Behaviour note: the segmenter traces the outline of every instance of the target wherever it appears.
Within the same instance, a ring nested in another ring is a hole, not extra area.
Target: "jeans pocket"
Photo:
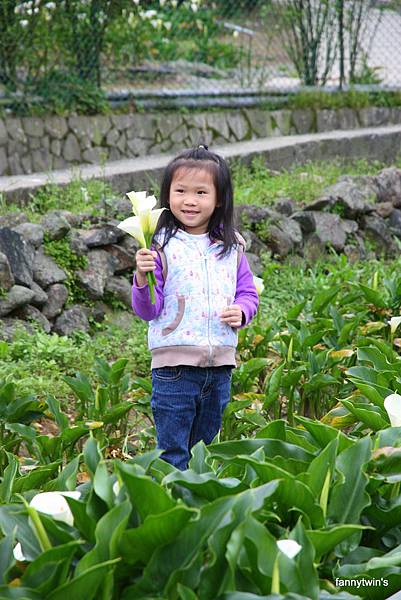
[[[166,366],[162,367],[153,369],[153,372],[156,379],[164,381],[176,381],[181,378],[182,370],[181,366]]]

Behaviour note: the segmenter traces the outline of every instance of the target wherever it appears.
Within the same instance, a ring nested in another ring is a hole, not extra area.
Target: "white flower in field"
[[[296,541],[287,539],[285,540],[281,540],[277,541],[277,547],[278,545],[280,551],[286,555],[287,557],[291,559],[295,557],[300,551],[302,547],[302,546],[297,543]]]
[[[393,335],[400,324],[401,322],[401,316],[397,316],[399,317],[392,317],[388,322],[389,326],[390,324],[391,334]]]
[[[392,427],[401,427],[401,395],[397,394],[398,393],[393,393],[385,398],[384,402],[384,406],[388,414],[390,421]]]
[[[172,0],[171,3],[173,8],[175,9],[177,7],[178,1],[179,0]]]
[[[164,6],[166,2],[166,0],[159,0],[159,4],[161,7],[165,7]]]
[[[167,21],[165,22],[164,23],[164,27],[169,31],[171,30],[172,24],[171,22]]]
[[[21,562],[25,561],[25,557],[22,552],[22,548],[20,543],[17,543],[13,550],[13,553],[15,560]]]
[[[49,2],[45,4],[45,7],[50,10],[52,10],[56,8],[56,4],[53,2]]]
[[[239,36],[239,32],[236,30],[234,30],[232,36],[233,34],[233,37],[237,38]]]
[[[197,12],[198,8],[197,4],[194,2],[192,2],[191,5],[191,9],[193,12]]]
[[[71,526],[73,525],[73,516],[65,497],[65,496],[79,499],[81,493],[77,491],[68,492],[67,490],[62,492],[48,492],[40,493],[33,497],[30,503],[30,505],[38,511],[52,517],[54,519],[65,523]]]
[[[157,16],[157,11],[155,10],[148,10],[144,12],[144,16],[149,19],[152,19]]]
[[[264,286],[263,279],[255,276],[253,276],[253,281],[257,291],[258,295],[261,295],[264,289]]]
[[[21,26],[25,28],[26,27],[28,26],[29,22],[28,20],[21,20],[20,23]]]

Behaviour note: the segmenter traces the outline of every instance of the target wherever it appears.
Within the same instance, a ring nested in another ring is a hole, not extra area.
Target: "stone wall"
[[[27,174],[66,168],[79,164],[101,164],[106,161],[177,151],[198,143],[203,140],[210,145],[215,145],[261,138],[295,134],[303,134],[401,123],[401,108],[378,108],[326,110],[285,110],[269,111],[256,108],[195,113],[139,113],[89,117],[83,116],[32,118],[34,117],[0,119],[0,176]]]
[[[102,216],[76,215],[67,211],[51,211],[44,216],[39,224],[29,223],[23,212],[11,213],[0,217],[0,339],[12,339],[17,324],[29,329],[34,320],[44,331],[67,335],[77,330],[90,331],[90,319],[101,320],[107,312],[107,305],[112,297],[129,310],[131,305],[131,281],[135,267],[136,241],[116,227],[120,219],[131,215],[132,208],[129,201],[116,199],[114,203],[103,203],[97,207],[108,214]],[[304,207],[287,197],[277,201],[274,208],[243,205],[235,206],[235,225],[247,242],[247,257],[254,275],[262,275],[264,254],[280,260],[289,257],[311,261],[324,256],[329,248],[345,254],[352,260],[364,260],[383,255],[394,256],[399,254],[401,235],[401,169],[389,168],[381,171],[377,176],[355,177],[343,177],[335,184],[325,189],[319,198]],[[69,252],[86,260],[72,271],[64,266],[66,251],[59,253],[59,261],[48,254],[48,243],[62,240],[68,244]],[[71,277],[76,288],[81,291],[78,303],[72,291]]]

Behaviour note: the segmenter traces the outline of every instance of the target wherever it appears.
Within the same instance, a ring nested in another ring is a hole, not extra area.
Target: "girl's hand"
[[[138,250],[135,256],[136,262],[136,268],[137,272],[141,275],[146,275],[147,272],[154,271],[156,268],[155,258],[157,257],[157,252],[144,248],[140,248],[142,249]]]
[[[220,315],[222,321],[226,323],[232,327],[240,327],[242,323],[242,311],[241,307],[237,304],[227,306]]]

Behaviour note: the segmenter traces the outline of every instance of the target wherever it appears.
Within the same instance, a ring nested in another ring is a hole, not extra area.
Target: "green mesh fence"
[[[179,0],[0,0],[0,105],[4,110],[27,113],[35,110],[61,112],[74,110],[89,114],[101,111],[111,99],[115,103],[124,98],[134,103],[144,98],[212,96],[216,99],[225,94],[235,95],[274,93],[297,89],[301,86],[343,86],[354,83],[401,87],[401,1],[373,2],[359,0]]]

